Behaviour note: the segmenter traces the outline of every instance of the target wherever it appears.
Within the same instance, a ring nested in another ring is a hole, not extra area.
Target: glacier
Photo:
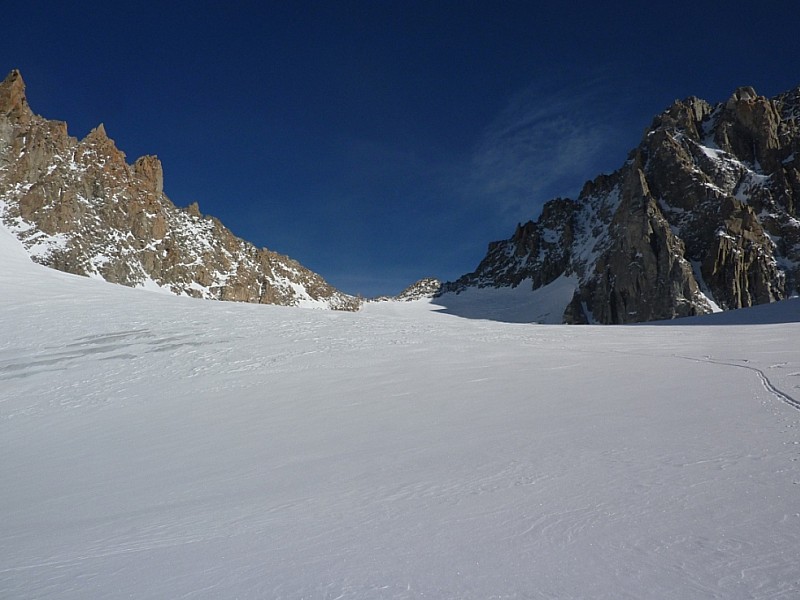
[[[637,598],[796,598],[800,590],[800,344],[800,299],[717,315],[638,326],[562,326],[460,318],[427,301],[369,303],[357,314],[174,297],[57,272],[33,263],[17,240],[0,228],[0,598],[233,598],[408,599]]]

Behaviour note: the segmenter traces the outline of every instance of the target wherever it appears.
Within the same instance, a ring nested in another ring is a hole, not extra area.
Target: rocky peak
[[[101,123],[89,132],[85,138],[81,141],[81,145],[88,148],[99,152],[106,156],[119,156],[124,162],[125,155],[122,151],[118,149],[114,141],[107,134],[104,124]]]
[[[104,124],[100,122],[100,124],[89,132],[84,140],[86,143],[93,144],[104,144],[110,141],[113,143],[108,137]]]
[[[487,255],[474,271],[461,277],[455,281],[442,284],[440,294],[452,292],[459,293],[469,287],[486,287],[505,286],[516,287],[524,282],[529,282],[533,289],[550,283],[566,270],[570,259],[569,243],[573,240],[578,224],[576,220],[579,205],[570,199],[558,198],[546,203],[538,222],[529,221],[524,224],[518,224],[512,237],[508,240],[489,243]]]
[[[752,86],[741,86],[735,90],[731,97],[726,104],[726,107],[729,108],[739,102],[744,101],[750,101],[750,102],[758,100],[759,96]]]
[[[427,298],[431,298],[441,291],[442,282],[436,278],[428,277],[419,280],[408,286],[395,296],[381,296],[372,298],[367,301],[372,302],[380,302],[401,301],[405,302]]]
[[[459,293],[468,287],[531,287],[534,291],[573,276],[577,282],[572,300],[563,310],[564,322],[625,323],[677,317],[777,301],[800,289],[800,221],[797,209],[800,192],[800,88],[770,100],[758,95],[752,87],[738,88],[727,101],[714,105],[693,96],[676,102],[655,118],[620,170],[587,182],[576,200],[555,199],[545,204],[539,219],[517,226],[509,240],[493,242],[477,270],[441,287],[444,294]]]
[[[769,170],[776,168],[779,161],[774,151],[780,147],[779,128],[781,117],[774,102],[757,94],[752,87],[739,87],[726,103],[715,126],[714,140],[721,149],[740,157],[749,162],[763,166]]]
[[[202,218],[202,214],[199,208],[199,202],[194,202],[187,206],[185,210],[188,215],[197,219]]]
[[[395,298],[396,300],[409,301],[433,297],[441,289],[441,281],[435,278],[429,277],[420,280],[410,285],[398,294]]]
[[[699,125],[711,112],[710,104],[693,96],[681,101],[676,100],[668,110],[655,120],[650,131],[661,128],[672,128],[682,130],[695,137],[699,137]]]
[[[163,169],[160,161],[156,156],[146,155],[139,158],[134,162],[133,167],[134,172],[142,181],[146,188],[157,194],[163,193]]]
[[[16,69],[11,71],[2,83],[0,83],[0,113],[7,115],[11,119],[23,117],[30,114],[25,93],[25,84],[20,72]]]
[[[202,217],[195,203],[186,210],[178,209],[163,192],[163,167],[155,156],[142,156],[130,166],[101,123],[81,141],[67,135],[66,124],[34,116],[28,110],[21,76],[14,70],[0,86],[0,221],[17,236],[37,262],[76,274],[91,276],[130,286],[158,287],[177,294],[202,298],[349,310],[358,310],[360,300],[336,290],[320,277],[290,258],[255,246],[233,235],[218,219]]]

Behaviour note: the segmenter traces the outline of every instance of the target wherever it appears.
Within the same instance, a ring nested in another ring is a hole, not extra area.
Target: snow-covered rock
[[[800,277],[800,88],[768,100],[749,88],[739,88],[728,101],[712,106],[696,97],[676,102],[652,122],[641,142],[618,171],[586,183],[577,200],[559,198],[546,203],[538,220],[519,225],[511,239],[490,244],[488,253],[475,271],[442,286],[441,304],[454,305],[452,296],[474,287],[495,289],[523,286],[536,291],[565,276],[576,280],[573,298],[559,307],[564,323],[627,323],[688,316],[773,302],[797,293]]]

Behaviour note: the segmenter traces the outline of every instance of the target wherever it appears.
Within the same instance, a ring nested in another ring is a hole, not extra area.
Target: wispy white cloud
[[[618,97],[608,79],[598,78],[575,85],[556,85],[537,82],[515,96],[489,125],[476,145],[472,156],[469,183],[472,196],[483,202],[489,202],[507,217],[516,216],[519,220],[535,217],[543,203],[556,196],[575,196],[584,182],[603,171],[621,166],[626,150],[620,146],[619,121],[622,110]]]

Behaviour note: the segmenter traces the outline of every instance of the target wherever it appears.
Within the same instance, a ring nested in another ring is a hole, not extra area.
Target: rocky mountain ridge
[[[569,276],[577,282],[571,302],[562,308],[564,323],[627,323],[681,317],[774,302],[796,293],[800,284],[800,87],[771,99],[758,95],[751,87],[740,88],[725,102],[712,105],[694,96],[675,103],[655,119],[620,170],[587,182],[576,200],[557,198],[545,204],[538,220],[518,225],[510,239],[492,243],[475,271],[443,285],[438,295],[457,294],[471,288],[501,288],[527,286],[534,291]]]
[[[369,299],[370,302],[380,302],[391,301],[406,302],[434,297],[441,289],[442,283],[439,279],[431,277],[426,277],[415,282],[404,288],[401,292],[394,296],[381,296]]]
[[[101,124],[80,141],[68,135],[66,123],[49,120],[34,114],[28,105],[23,78],[15,69],[0,85],[0,221],[20,239],[34,261],[71,273],[95,277],[128,286],[159,288],[176,294],[211,299],[349,310],[358,310],[362,300],[336,290],[320,276],[289,257],[253,245],[235,236],[215,218],[201,215],[197,203],[181,210],[164,194],[162,165],[156,156],[144,156],[129,164]]]

